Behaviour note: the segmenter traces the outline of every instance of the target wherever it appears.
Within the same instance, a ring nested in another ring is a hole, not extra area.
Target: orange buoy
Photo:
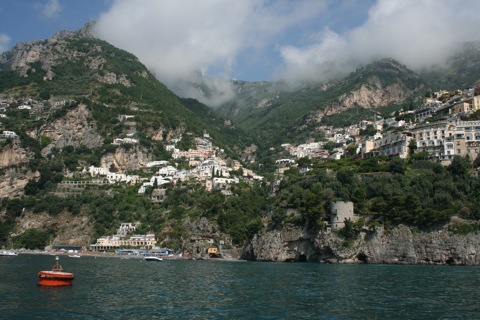
[[[46,286],[71,286],[74,278],[74,273],[63,272],[63,267],[58,263],[59,259],[57,255],[56,260],[56,264],[53,266],[51,271],[40,271],[38,274],[39,280],[37,285]]]

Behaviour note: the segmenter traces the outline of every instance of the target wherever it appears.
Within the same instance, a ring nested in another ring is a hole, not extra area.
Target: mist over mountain
[[[159,80],[180,96],[195,98],[213,108],[224,102],[234,91],[231,79],[253,82],[262,81],[283,82],[294,88],[304,84],[329,82],[341,79],[357,69],[379,60],[392,58],[416,72],[443,64],[466,42],[478,40],[476,29],[478,18],[474,13],[480,9],[478,1],[468,0],[460,5],[454,1],[420,1],[386,0],[358,2],[316,1],[309,0],[292,2],[257,1],[197,3],[182,0],[171,4],[148,2],[140,6],[133,2],[123,1],[116,2],[109,11],[100,16],[94,31],[98,37],[134,54],[154,73]],[[204,92],[198,88],[201,83],[207,83],[210,89]]]

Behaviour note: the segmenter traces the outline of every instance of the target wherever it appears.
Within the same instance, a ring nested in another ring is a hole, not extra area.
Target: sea
[[[480,267],[448,266],[378,265],[342,265],[338,264],[184,260],[166,260],[159,262],[148,262],[138,258],[122,259],[115,257],[83,256],[79,258],[60,256],[60,263],[66,271],[76,274],[72,286],[52,288],[37,286],[37,273],[41,270],[50,270],[55,262],[55,256],[49,255],[20,254],[13,257],[0,257],[0,319],[480,319]]]

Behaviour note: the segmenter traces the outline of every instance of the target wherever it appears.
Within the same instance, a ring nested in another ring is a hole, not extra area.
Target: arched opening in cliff
[[[368,257],[365,253],[361,252],[356,256],[356,259],[364,263],[367,263],[368,261]]]
[[[249,250],[245,251],[242,255],[242,259],[250,261],[254,261],[255,260],[255,256],[254,255],[253,250]]]
[[[300,254],[297,260],[297,262],[307,262],[308,260],[306,255],[305,254],[301,254],[301,256]]]
[[[330,259],[334,259],[337,258],[335,254],[331,248],[329,247],[323,247],[320,251],[319,249],[316,259],[319,262],[325,262]]]

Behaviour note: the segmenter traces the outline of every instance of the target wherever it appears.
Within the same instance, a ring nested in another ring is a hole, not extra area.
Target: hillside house
[[[115,138],[113,142],[111,143],[114,145],[131,144],[137,144],[139,142],[138,139],[131,138],[125,137],[127,138]]]
[[[158,170],[158,174],[162,176],[174,176],[178,171],[175,167],[171,166],[167,166]]]
[[[95,176],[106,176],[109,174],[109,170],[106,168],[91,166],[90,166],[88,171],[91,175],[92,177]]]
[[[381,139],[375,140],[375,147],[373,151],[375,154],[389,156],[398,156],[403,159],[407,158],[408,154],[408,147],[409,143],[412,138],[409,133],[393,133],[389,132],[384,135]]]
[[[15,137],[18,135],[15,132],[11,131],[3,131],[2,134],[2,136],[7,138],[10,137]]]
[[[161,161],[151,161],[146,164],[146,167],[164,166],[168,165],[169,162],[164,160],[159,160]]]
[[[442,159],[444,164],[449,164],[452,159],[456,156],[468,157],[471,162],[478,157],[480,150],[480,121],[458,121],[453,130],[453,135],[449,138],[445,144],[444,154]]]
[[[126,237],[128,233],[137,231],[136,230],[137,226],[138,226],[141,224],[138,222],[134,223],[121,223],[119,228],[117,230],[117,235],[121,237]]]
[[[154,189],[152,192],[151,197],[151,201],[154,203],[159,203],[163,202],[163,201],[166,197],[166,189]]]
[[[429,156],[435,159],[441,159],[444,154],[448,154],[452,153],[447,148],[453,149],[450,145],[448,148],[444,145],[451,139],[453,139],[453,131],[455,127],[455,121],[439,121],[441,122],[428,123],[417,126],[411,129],[411,133],[416,142],[416,153],[423,152],[427,152]]]

